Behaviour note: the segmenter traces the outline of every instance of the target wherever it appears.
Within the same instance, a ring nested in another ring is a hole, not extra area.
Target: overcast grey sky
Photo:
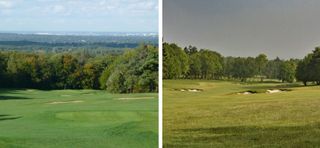
[[[260,53],[264,53],[270,58],[274,58],[278,56],[281,58],[302,58],[308,53],[312,51],[316,46],[320,46],[320,0],[164,0],[163,4],[164,40],[167,42],[174,42],[181,46],[193,45],[199,48],[205,48],[217,51],[226,56],[255,56]]]

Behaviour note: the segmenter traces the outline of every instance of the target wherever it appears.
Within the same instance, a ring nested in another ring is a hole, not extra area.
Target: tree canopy
[[[68,52],[56,54],[42,53],[37,53],[10,51],[0,51],[0,87],[7,88],[25,88],[48,89],[106,89],[111,92],[120,93],[149,92],[156,92],[158,88],[158,49],[151,45],[142,45],[134,49],[128,50],[121,54],[94,55],[96,56],[89,55],[84,52],[72,53]]]
[[[219,53],[212,50],[206,49],[199,49],[194,46],[190,46],[183,48],[183,49],[175,44],[164,43],[163,46],[163,75],[165,79],[175,79],[179,78],[190,79],[236,79],[242,81],[246,81],[250,78],[259,78],[262,82],[264,78],[273,79],[277,79],[283,82],[292,82],[296,81],[297,74],[296,70],[299,65],[300,60],[296,59],[283,60],[277,57],[277,58],[269,60],[265,54],[260,54],[255,57],[224,57]],[[312,56],[316,59],[320,59],[320,49],[314,52],[318,54]],[[318,60],[310,60],[311,65],[317,65]],[[320,65],[319,67],[319,72],[313,71],[313,75],[320,73]],[[320,84],[320,79],[314,79],[313,82],[318,80]]]

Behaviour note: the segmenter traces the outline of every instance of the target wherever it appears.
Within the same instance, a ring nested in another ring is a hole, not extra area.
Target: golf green
[[[82,148],[97,148],[114,147],[121,148],[123,147],[140,148],[144,147],[149,148],[158,146],[158,98],[157,94],[111,94],[104,91],[94,90],[63,90],[45,91],[29,89],[25,90],[0,90],[0,147],[9,148],[21,147],[44,148],[60,148],[64,147],[68,148],[73,147]]]

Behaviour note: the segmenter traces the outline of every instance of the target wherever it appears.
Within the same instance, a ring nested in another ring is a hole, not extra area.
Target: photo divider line
[[[162,11],[163,6],[163,2],[162,0],[158,0],[158,39],[158,49],[159,53],[158,58],[159,62],[159,70],[158,68],[159,74],[159,79],[158,81],[159,89],[158,93],[159,97],[158,102],[159,100],[158,107],[158,123],[159,127],[158,128],[159,148],[162,148],[163,146],[163,107],[162,103],[163,103],[163,94],[162,73],[162,65],[163,67],[162,58],[162,52],[163,26],[163,19],[162,15],[163,15]]]

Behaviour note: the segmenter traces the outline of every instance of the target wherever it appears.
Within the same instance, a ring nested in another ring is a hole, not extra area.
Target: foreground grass
[[[104,91],[86,90],[68,90],[50,91],[28,90],[0,90],[0,147],[8,148],[13,147],[51,148],[64,147],[68,148],[73,147],[81,148],[82,147],[92,148],[105,147],[129,147],[134,148],[149,147],[157,147],[158,136],[158,129],[157,94],[137,94],[117,95],[109,94]]]
[[[164,147],[264,147],[318,147],[320,144],[320,87],[316,86],[310,87],[297,87],[297,85],[285,85],[281,83],[262,83],[242,84],[235,82],[217,81],[179,80],[166,80],[164,83],[164,117]],[[245,95],[236,93],[251,90],[261,92],[273,88],[287,88],[293,91],[270,94],[264,93]],[[202,92],[198,92],[178,91],[182,88],[193,88],[202,89]]]

